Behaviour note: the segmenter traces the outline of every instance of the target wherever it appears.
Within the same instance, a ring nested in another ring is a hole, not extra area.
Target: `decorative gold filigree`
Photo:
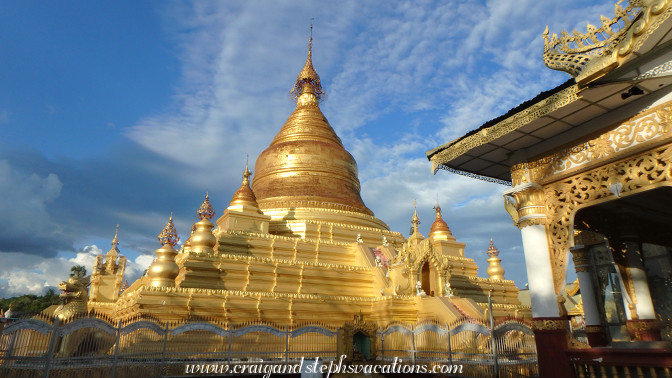
[[[542,331],[563,330],[569,330],[569,321],[566,319],[533,319],[532,324],[534,331]]]
[[[169,220],[166,225],[162,231],[157,237],[158,240],[161,245],[165,245],[168,244],[174,247],[180,240],[177,234],[173,221],[173,217],[172,212]]]
[[[493,141],[518,129],[541,117],[567,105],[579,99],[578,93],[579,89],[577,85],[572,85],[507,118],[490,127],[486,128],[457,141],[451,142],[427,153],[432,163],[432,170],[435,174],[441,164],[447,163],[464,154],[474,148]]]
[[[513,186],[534,182],[542,184],[557,180],[559,176],[603,162],[605,158],[612,158],[631,153],[632,148],[646,147],[653,143],[663,143],[667,140],[672,138],[672,103],[668,102],[638,114],[610,131],[579,145],[568,148],[548,157],[531,162],[520,163],[512,166],[511,171]]]
[[[522,229],[528,226],[537,225],[543,225],[547,224],[547,222],[545,218],[533,218],[531,219],[527,219],[519,222],[517,226]]]
[[[544,33],[545,46],[543,55],[545,64],[552,69],[564,71],[575,77],[578,84],[582,86],[595,79],[600,77],[614,69],[629,59],[632,53],[638,50],[648,38],[672,12],[670,6],[672,0],[636,1],[632,0],[625,9],[617,3],[615,9],[615,17],[611,19],[601,16],[601,27],[596,27],[587,23],[587,33],[581,33],[575,30],[572,34],[562,31],[559,39],[555,33],[549,38],[548,27]]]
[[[573,236],[571,232],[574,215],[579,209],[588,205],[614,196],[609,187],[610,180],[615,173],[623,185],[621,195],[623,197],[644,190],[660,186],[672,185],[672,143],[657,149],[639,154],[633,157],[613,163],[609,166],[600,167],[552,184],[545,187],[544,193],[548,216],[550,220],[549,225],[551,251],[555,285],[557,293],[564,284],[568,249],[573,240]]]
[[[523,228],[532,225],[541,225],[546,224],[546,208],[544,202],[544,194],[540,186],[535,183],[531,183],[515,187],[509,190],[504,193],[505,203],[505,208],[512,218],[515,225],[522,229]]]
[[[603,55],[607,55],[613,51],[613,45],[619,42],[627,31],[639,9],[630,4],[625,9],[616,3],[615,8],[615,17],[610,19],[601,15],[601,24],[599,28],[587,22],[587,32],[583,34],[576,30],[571,34],[562,29],[560,38],[554,33],[549,37],[549,30],[547,26],[543,34],[544,42],[544,52],[543,56],[545,64],[549,68],[566,72],[576,77],[591,59]]]
[[[211,219],[215,216],[215,212],[209,201],[209,194],[207,193],[204,201],[198,210],[197,213],[198,218],[202,220],[208,218],[206,219]],[[193,233],[193,228],[192,231]]]

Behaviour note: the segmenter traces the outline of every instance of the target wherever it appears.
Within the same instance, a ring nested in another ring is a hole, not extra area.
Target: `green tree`
[[[52,288],[48,288],[42,296],[40,296],[33,294],[28,294],[15,297],[0,299],[0,308],[5,311],[9,310],[10,304],[12,307],[12,311],[16,313],[23,313],[23,315],[30,315],[38,313],[52,305],[62,303],[57,292]]]
[[[86,269],[84,266],[80,265],[76,265],[72,267],[71,266],[70,272],[71,270],[70,277],[80,276],[82,277],[86,276]]]

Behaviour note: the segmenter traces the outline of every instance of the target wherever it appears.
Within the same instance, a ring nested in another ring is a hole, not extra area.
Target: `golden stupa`
[[[297,101],[296,108],[267,148],[256,160],[254,179],[250,185],[251,172],[245,167],[241,185],[220,217],[213,223],[214,212],[207,196],[197,212],[198,219],[179,251],[175,249],[178,239],[171,217],[159,238],[160,248],[156,250],[157,257],[145,274],[120,293],[125,259],[117,259],[116,238],[105,262],[100,256],[93,270],[88,308],[120,320],[145,314],[167,322],[198,316],[233,323],[268,320],[278,325],[320,321],[338,327],[361,313],[367,320],[381,324],[393,321],[415,322],[429,318],[446,323],[461,317],[485,318],[488,293],[492,292],[495,317],[529,316],[529,309],[520,305],[514,283],[503,279],[503,269],[492,268],[493,279],[477,277],[477,267],[473,260],[464,256],[465,244],[457,242],[443,218],[437,202],[435,219],[427,239],[420,233],[417,213],[412,217],[413,233],[407,240],[401,233],[391,231],[362,201],[356,163],[322,113],[319,104],[324,92],[311,59],[311,38],[306,62],[292,91]]]

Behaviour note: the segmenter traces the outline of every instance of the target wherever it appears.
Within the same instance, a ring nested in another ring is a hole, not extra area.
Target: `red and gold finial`
[[[173,214],[171,213],[169,220],[164,228],[157,238],[160,244],[163,245],[169,244],[174,247],[180,240],[177,234],[173,221]]]
[[[486,252],[488,256],[493,257],[493,256],[497,257],[499,255],[499,251],[498,250],[495,246],[492,238],[491,237],[490,242],[487,252]]]
[[[294,98],[298,98],[305,92],[314,94],[318,100],[323,99],[326,95],[321,85],[319,76],[314,69],[312,61],[312,24],[311,22],[310,31],[310,35],[309,39],[307,60],[302,70],[299,74],[296,82],[293,88],[290,92]]]
[[[206,191],[206,196],[204,201],[198,210],[197,213],[198,218],[202,220],[208,218],[206,219],[211,219],[215,216],[215,212],[209,201],[209,195]]]

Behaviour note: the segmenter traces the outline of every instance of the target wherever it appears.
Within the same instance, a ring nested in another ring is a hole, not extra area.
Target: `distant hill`
[[[59,304],[61,303],[58,293],[53,289],[49,288],[46,291],[44,295],[40,296],[33,294],[28,294],[15,297],[0,299],[0,309],[6,312],[9,308],[10,304],[13,304],[12,309],[13,313],[34,314],[38,313],[52,305]]]

